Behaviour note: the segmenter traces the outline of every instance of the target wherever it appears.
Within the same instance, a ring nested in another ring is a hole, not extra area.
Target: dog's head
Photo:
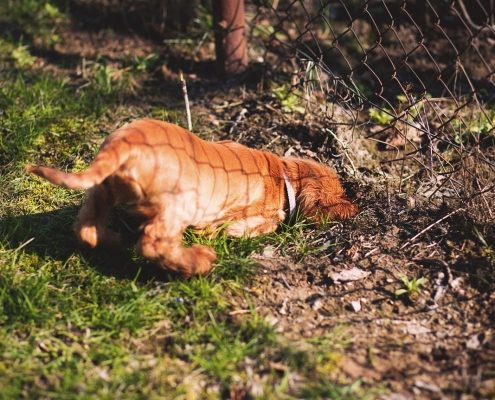
[[[332,169],[326,166],[310,160],[291,159],[288,163],[290,178],[297,188],[297,202],[301,213],[306,217],[312,218],[318,221],[350,218],[357,213],[357,206],[349,201],[346,197],[336,172]]]

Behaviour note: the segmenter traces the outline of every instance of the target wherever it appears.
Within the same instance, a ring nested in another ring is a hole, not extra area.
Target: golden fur
[[[185,248],[182,243],[183,232],[189,225],[202,232],[212,232],[224,225],[228,234],[235,236],[247,235],[252,236],[272,232],[286,216],[287,193],[285,188],[284,175],[288,178],[295,191],[299,212],[308,217],[339,219],[347,218],[356,214],[358,208],[346,198],[335,171],[313,161],[291,158],[280,158],[268,152],[248,148],[232,141],[208,142],[173,124],[147,119],[130,122],[107,137],[95,159],[86,171],[68,174],[52,168],[31,166],[27,169],[57,185],[73,189],[88,189],[75,226],[76,235],[82,243],[91,247],[119,242],[119,235],[107,228],[107,220],[111,207],[117,204],[125,204],[145,218],[137,248],[144,257],[155,261],[165,268],[180,272],[185,276],[208,273],[217,257],[212,248],[200,245]]]

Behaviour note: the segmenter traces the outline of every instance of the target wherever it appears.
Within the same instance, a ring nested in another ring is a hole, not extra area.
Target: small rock
[[[274,246],[268,245],[263,249],[262,256],[262,257],[267,258],[274,258],[276,250]]]
[[[440,300],[445,294],[446,290],[446,287],[444,286],[438,286],[436,289],[435,293],[433,297],[433,300],[436,302]]]
[[[279,320],[275,317],[271,315],[269,315],[265,317],[265,321],[268,325],[273,327],[278,324]]]
[[[250,393],[253,398],[262,398],[264,394],[264,389],[262,383],[258,380],[251,383],[250,389]],[[244,397],[247,398],[247,397],[248,396]]]
[[[281,306],[278,311],[281,315],[287,315],[288,311],[287,313],[288,306],[287,308],[288,300],[289,299],[285,298]]]
[[[431,331],[430,329],[424,326],[419,322],[414,320],[409,320],[411,321],[403,321],[404,325],[404,331],[409,334],[417,336],[418,335],[422,335],[430,333]]]
[[[427,382],[420,380],[416,380],[414,383],[414,384],[417,388],[437,393],[441,391],[441,390],[437,385],[433,383]]]
[[[351,301],[351,306],[354,312],[359,312],[361,309],[361,305],[360,300],[355,300],[357,301]]]
[[[323,302],[318,298],[312,303],[311,308],[315,311],[317,311],[323,307]]]
[[[50,350],[48,346],[43,342],[38,342],[38,347],[41,351],[45,352],[49,352]]]
[[[309,304],[314,311],[316,311],[323,307],[322,296],[321,294],[317,293],[313,293],[305,299],[305,302]]]
[[[462,297],[465,295],[465,291],[463,287],[463,279],[462,277],[458,277],[450,282],[450,285],[454,292],[458,295]]]
[[[111,381],[110,377],[106,368],[104,368],[96,367],[94,371],[98,377],[99,378],[104,381],[106,382],[110,382]]]
[[[472,350],[476,350],[480,348],[481,346],[480,335],[476,334],[474,335],[473,335],[467,340],[466,344],[466,348]]]
[[[400,393],[391,393],[381,397],[382,400],[409,400],[413,398],[409,395],[404,394]]]

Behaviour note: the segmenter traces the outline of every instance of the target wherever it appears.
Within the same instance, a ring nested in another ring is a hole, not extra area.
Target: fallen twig
[[[245,314],[250,313],[259,309],[259,307],[256,307],[252,309],[242,309],[234,310],[229,312],[229,315],[234,315]]]
[[[221,105],[215,105],[212,107],[216,110],[214,111],[219,111],[230,108],[238,106],[244,104],[244,100],[240,100],[240,101],[230,103],[226,103]]]
[[[459,209],[453,211],[436,221],[425,228],[413,237],[407,241],[404,245],[400,247],[400,251],[401,250],[410,245],[419,237],[452,215],[456,213],[464,210],[463,208],[459,208]]]
[[[183,76],[182,71],[180,74],[180,80],[182,84],[182,87],[184,98],[186,109],[187,122],[187,126],[189,131],[192,131],[192,123],[191,116],[190,107],[187,89],[186,82]]]
[[[238,115],[237,115],[236,119],[232,124],[229,130],[229,134],[232,134],[234,130],[239,123],[243,118],[244,116],[248,111],[246,108],[242,108]]]
[[[20,245],[15,249],[15,251],[19,251],[20,250],[29,244],[34,240],[36,239],[33,237],[29,239]]]

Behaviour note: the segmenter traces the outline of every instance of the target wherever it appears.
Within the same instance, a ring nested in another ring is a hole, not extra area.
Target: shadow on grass
[[[127,224],[119,217],[119,211],[111,218],[110,226],[123,234],[124,240],[123,247],[116,249],[85,249],[77,241],[72,229],[79,207],[71,206],[52,211],[35,214],[15,216],[8,216],[0,219],[0,240],[5,248],[14,250],[22,248],[24,252],[52,259],[64,263],[74,255],[79,255],[89,265],[102,274],[120,279],[136,279],[141,282],[157,280],[162,282],[179,279],[179,276],[163,269],[157,265],[138,257],[132,248],[137,240],[139,223],[131,218],[126,218]]]

